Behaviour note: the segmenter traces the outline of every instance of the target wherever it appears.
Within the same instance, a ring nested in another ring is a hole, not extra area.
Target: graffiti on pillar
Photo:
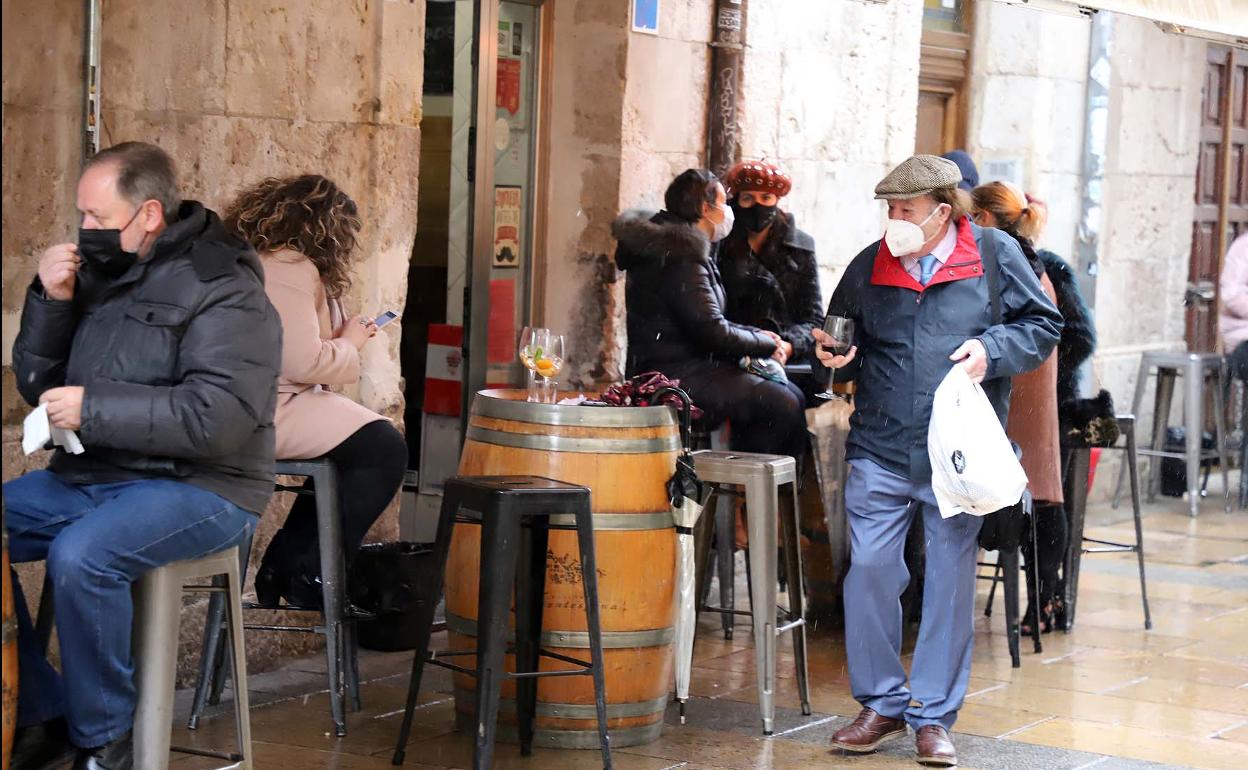
[[[712,107],[711,145],[712,171],[718,174],[725,172],[733,160],[738,143],[737,106],[737,80],[738,70],[734,64],[720,68],[716,74],[716,99]]]

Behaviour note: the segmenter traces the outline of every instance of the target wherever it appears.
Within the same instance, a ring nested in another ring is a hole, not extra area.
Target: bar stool
[[[342,737],[346,732],[344,699],[349,697],[354,710],[361,710],[355,627],[356,620],[371,619],[372,615],[350,607],[346,597],[346,575],[339,509],[338,472],[332,461],[323,457],[307,460],[277,461],[276,469],[277,476],[297,476],[312,479],[313,489],[277,483],[276,490],[315,496],[322,583],[323,609],[305,608],[286,605],[271,607],[249,602],[243,605],[244,610],[281,610],[295,612],[312,612],[320,615],[321,625],[301,626],[265,624],[247,624],[245,629],[254,630],[321,634],[325,637],[331,714],[337,736]],[[205,706],[219,702],[224,680],[224,660],[220,643],[220,635],[223,606],[215,596],[209,607],[201,653],[200,669],[188,724],[189,729],[196,729]],[[242,554],[242,568],[245,572],[248,554]]]
[[[1090,461],[1090,449],[1084,448],[1074,449],[1067,471],[1065,494],[1070,525],[1070,534],[1065,567],[1066,583],[1065,587],[1066,631],[1071,630],[1074,625],[1081,558],[1083,554],[1133,552],[1137,557],[1145,630],[1152,630],[1151,616],[1147,599],[1140,495],[1137,462],[1137,446],[1135,430],[1135,417],[1131,415],[1117,415],[1117,421],[1120,434],[1125,437],[1125,445],[1105,448],[1110,449],[1126,449],[1125,467],[1129,473],[1135,533],[1135,543],[1120,543],[1084,537],[1084,529],[1088,487],[1087,482]],[[1084,542],[1095,544],[1090,548],[1082,546]]]
[[[414,655],[404,716],[392,762],[402,765],[425,663],[477,677],[473,770],[491,767],[503,679],[517,679],[517,717],[522,756],[530,756],[534,739],[538,677],[592,675],[600,747],[604,769],[612,768],[608,729],[591,498],[588,488],[535,476],[492,477],[456,477],[446,480],[435,545],[437,583],[429,595],[440,598],[455,522],[481,525],[480,578],[478,609],[479,646],[476,650],[429,652],[429,631],[419,637]],[[549,529],[577,530],[591,662],[541,649]],[[515,592],[515,673],[503,669],[513,584]],[[435,600],[423,604],[417,627],[432,630]],[[573,669],[539,671],[540,656],[577,666]],[[453,664],[444,658],[476,656],[475,669]],[[552,516],[572,516],[573,525],[551,520]]]
[[[776,636],[792,630],[799,693],[803,715],[811,714],[806,647],[804,605],[805,599],[798,534],[799,523],[796,461],[787,456],[719,451],[700,451],[693,454],[696,473],[701,480],[712,485],[715,495],[740,494],[723,490],[721,486],[744,487],[750,546],[747,560],[750,576],[751,612],[736,611],[732,605],[701,608],[729,617],[739,614],[752,616],[753,622],[759,701],[765,736],[773,733],[775,706]],[[779,576],[777,553],[777,518],[783,534],[790,606],[788,610],[779,609],[785,623],[777,625],[777,587]],[[791,486],[794,507],[792,515],[780,517],[779,493],[782,485]],[[730,567],[721,573],[721,582],[732,582]],[[718,527],[728,532],[731,544],[731,527]]]
[[[1226,511],[1230,512],[1229,457],[1226,451],[1226,430],[1223,397],[1226,382],[1225,363],[1221,355],[1211,353],[1144,352],[1142,356],[1132,407],[1132,415],[1139,414],[1150,373],[1156,368],[1157,381],[1150,449],[1139,450],[1139,454],[1150,458],[1149,471],[1148,499],[1152,503],[1160,487],[1157,458],[1177,458],[1186,460],[1189,507],[1192,518],[1198,515],[1200,498],[1199,472],[1201,460],[1218,459],[1226,492]],[[1184,418],[1186,437],[1186,450],[1181,453],[1162,451],[1174,388],[1175,377],[1184,376]],[[1204,402],[1204,387],[1208,378],[1213,380],[1214,419],[1217,445],[1214,451],[1202,451],[1202,437],[1205,423]],[[1112,505],[1116,508],[1120,500],[1126,472],[1125,465],[1120,471],[1115,488]]]
[[[146,770],[163,770],[169,766],[170,734],[176,679],[179,623],[183,591],[210,591],[228,610],[227,632],[229,636],[237,743],[237,751],[227,753],[172,746],[173,751],[227,760],[233,763],[229,767],[252,768],[252,761],[245,649],[243,637],[239,548],[235,546],[203,558],[176,562],[151,570],[136,582],[134,590],[135,625],[133,639],[136,684],[138,695],[133,732],[134,766]],[[221,578],[212,585],[183,585],[186,581],[206,577]]]

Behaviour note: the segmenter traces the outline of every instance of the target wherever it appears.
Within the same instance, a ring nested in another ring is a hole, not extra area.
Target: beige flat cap
[[[936,189],[957,187],[962,178],[960,168],[953,162],[935,155],[915,155],[900,164],[878,183],[875,189],[875,198],[885,200],[907,199],[930,193]]]

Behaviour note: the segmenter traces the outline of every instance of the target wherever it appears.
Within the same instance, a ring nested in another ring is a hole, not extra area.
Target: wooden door
[[[1189,351],[1213,351],[1217,349],[1217,285],[1223,257],[1231,241],[1240,233],[1248,229],[1248,69],[1248,51],[1210,44],[1208,48],[1202,103],[1192,242],[1189,260],[1189,283],[1187,297],[1186,337]]]
[[[971,4],[962,0],[925,0],[921,49],[916,140],[916,154],[941,154],[966,146],[966,111],[971,35]]]

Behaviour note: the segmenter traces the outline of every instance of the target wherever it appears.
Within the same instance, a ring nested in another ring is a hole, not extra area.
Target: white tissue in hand
[[[41,404],[25,418],[23,426],[23,437],[22,444],[24,453],[27,455],[44,448],[51,439],[51,429],[46,405]]]
[[[85,450],[79,438],[73,430],[64,429],[53,427],[51,430],[52,439],[55,444],[64,448],[73,455],[82,454]]]
[[[41,404],[27,416],[24,422],[23,449],[24,453],[28,455],[45,447],[50,440],[54,445],[64,448],[72,454],[82,454],[85,450],[80,440],[73,430],[51,427],[46,404]]]

